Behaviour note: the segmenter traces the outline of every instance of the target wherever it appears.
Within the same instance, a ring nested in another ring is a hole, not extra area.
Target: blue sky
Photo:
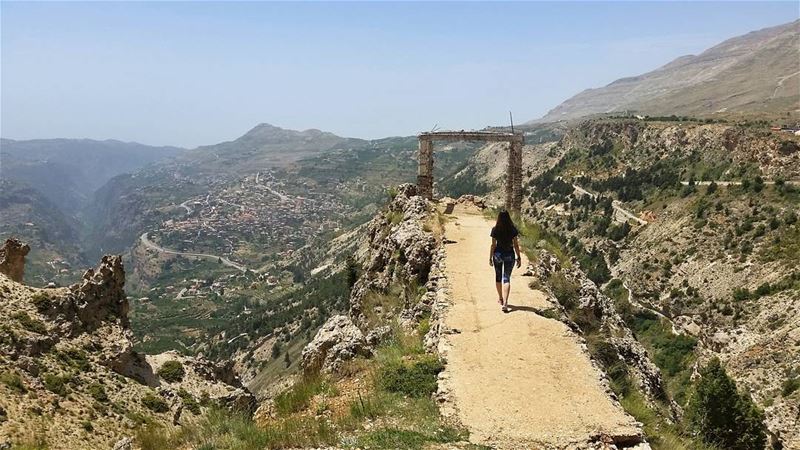
[[[153,144],[193,146],[234,139],[261,121],[292,129],[318,128],[346,136],[369,138],[413,134],[433,127],[467,129],[506,123],[509,109],[518,122],[537,118],[562,101],[584,89],[602,86],[616,79],[646,72],[685,54],[695,54],[727,38],[799,18],[797,2],[717,3],[680,2],[500,3],[492,2],[450,3],[21,3],[1,2],[0,135],[17,139],[58,137],[116,139]]]

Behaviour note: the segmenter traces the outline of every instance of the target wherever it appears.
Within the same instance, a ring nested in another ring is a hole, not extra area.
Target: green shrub
[[[39,334],[44,334],[47,332],[47,328],[45,324],[41,320],[30,317],[27,312],[23,311],[19,311],[14,313],[11,317],[15,319],[19,322],[22,327],[29,331]]]
[[[9,371],[0,373],[0,381],[11,389],[17,392],[22,393],[28,392],[20,376],[17,372],[13,371]]]
[[[50,373],[44,375],[43,382],[46,388],[47,389],[52,392],[63,397],[67,395],[67,382],[71,379],[67,376],[61,376]]]
[[[673,376],[689,368],[697,343],[696,339],[690,336],[673,334],[670,325],[659,318],[655,313],[648,311],[639,311],[632,316],[630,325],[639,339],[653,349],[653,360],[668,376]]]
[[[701,377],[688,403],[686,412],[688,422],[694,431],[700,435],[707,443],[731,450],[762,450],[766,444],[766,437],[763,412],[758,409],[747,393],[738,391],[735,382],[727,375],[718,358],[714,358],[700,370]]]
[[[578,295],[580,288],[576,283],[566,278],[563,273],[559,272],[549,275],[547,282],[549,286],[559,303],[568,309],[574,308],[577,304]]]
[[[733,292],[733,296],[734,300],[738,301],[742,301],[747,300],[751,298],[751,294],[747,288],[735,288]]]
[[[157,373],[161,378],[170,383],[175,382],[181,382],[185,374],[185,370],[181,362],[174,360],[168,360],[158,369]]]
[[[770,294],[772,290],[770,283],[766,282],[762,284],[756,289],[755,294],[758,297],[764,296]]]
[[[464,432],[456,428],[445,426],[432,431],[424,432],[394,428],[384,428],[368,432],[359,439],[359,446],[367,448],[418,450],[426,448],[430,448],[430,443],[449,443],[465,440],[466,436]],[[471,448],[480,448],[478,447],[468,447]]]
[[[105,390],[104,386],[98,383],[93,383],[88,386],[87,390],[90,395],[96,400],[102,403],[108,402],[109,399]]]
[[[181,399],[184,407],[185,408],[195,415],[199,415],[201,411],[200,409],[200,405],[191,393],[182,388],[178,390],[178,395]]]
[[[404,215],[402,211],[389,211],[385,214],[387,219],[392,225],[396,225],[403,221]]]
[[[379,386],[386,391],[400,393],[412,397],[429,397],[436,390],[438,373],[444,369],[441,363],[436,357],[426,355],[413,362],[393,361],[380,369],[378,376]]]
[[[782,396],[787,397],[800,388],[800,378],[794,377],[795,378],[790,378],[784,381],[782,385]]]
[[[274,400],[275,407],[278,415],[287,415],[304,410],[309,406],[311,398],[320,393],[328,393],[332,394],[336,391],[329,381],[317,375],[305,377],[277,396]]]
[[[40,291],[32,296],[31,301],[38,311],[43,312],[47,310],[51,307],[52,303],[50,296],[46,292]]]
[[[170,410],[167,404],[161,397],[149,392],[142,397],[141,401],[143,405],[152,411],[158,413],[164,413]]]
[[[87,371],[90,367],[87,353],[85,351],[75,348],[69,348],[56,353],[58,359],[66,364],[70,367],[82,371]]]
[[[360,420],[366,419],[375,420],[386,411],[387,400],[377,395],[364,396],[363,397],[359,391],[357,398],[350,403],[349,411],[351,417]]]

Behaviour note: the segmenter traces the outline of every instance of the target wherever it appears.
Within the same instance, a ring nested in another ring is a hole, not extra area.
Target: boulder
[[[387,325],[381,326],[369,331],[365,339],[366,339],[367,344],[374,348],[375,347],[385,340],[391,335],[392,331],[391,327]]]
[[[458,198],[457,203],[466,204],[470,204],[482,210],[486,208],[486,204],[484,198],[482,197],[470,194],[465,194]]]
[[[363,333],[352,321],[349,317],[342,315],[337,315],[332,317],[320,328],[315,337],[302,351],[301,366],[306,374],[318,371],[334,373],[340,370],[344,362],[359,356],[370,357],[372,352]]]
[[[124,437],[115,443],[113,447],[113,450],[132,450],[133,448],[133,442],[131,438],[129,437]]]

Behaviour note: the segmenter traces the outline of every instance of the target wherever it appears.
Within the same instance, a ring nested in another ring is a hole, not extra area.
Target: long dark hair
[[[497,220],[495,226],[495,232],[497,236],[501,236],[505,237],[509,236],[513,236],[517,230],[508,211],[506,210],[501,210],[497,216]]]

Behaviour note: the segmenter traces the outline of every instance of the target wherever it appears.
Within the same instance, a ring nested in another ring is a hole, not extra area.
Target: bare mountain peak
[[[783,25],[766,28],[728,39],[697,55],[682,56],[652,71],[636,76],[621,78],[603,87],[585,90],[560,104],[536,122],[549,122],[561,120],[572,120],[592,115],[632,111],[654,115],[689,115],[702,116],[737,113],[778,115],[800,109],[800,91],[796,77],[800,77],[800,19]]]
[[[283,128],[267,123],[260,123],[243,135],[239,140],[244,139],[287,139],[309,137],[320,137],[322,136],[334,138],[341,138],[330,132],[325,132],[318,129],[308,129],[301,131]]]

